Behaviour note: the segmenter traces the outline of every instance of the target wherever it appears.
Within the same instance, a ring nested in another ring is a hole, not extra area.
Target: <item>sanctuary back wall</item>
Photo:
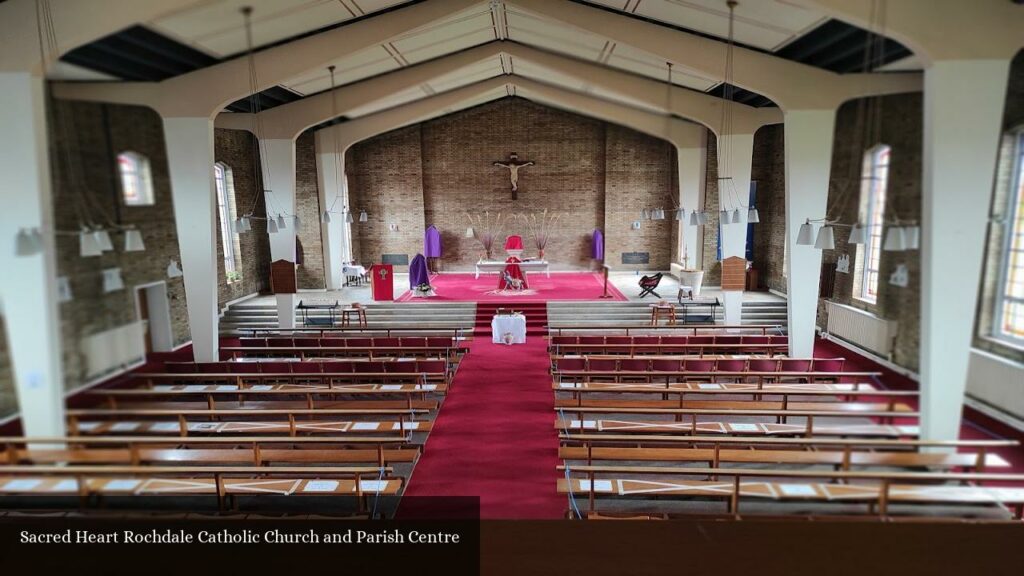
[[[512,232],[524,236],[527,257],[537,255],[527,226],[511,216],[545,211],[561,215],[544,254],[555,269],[589,269],[591,234],[596,228],[605,231],[607,261],[614,268],[638,268],[621,266],[622,251],[648,251],[652,261],[639,269],[668,269],[674,235],[671,223],[645,222],[639,232],[630,228],[644,206],[666,205],[670,183],[674,181],[674,158],[667,143],[621,127],[543,106],[521,98],[507,98],[378,136],[351,147],[346,162],[350,197],[354,208],[367,207],[371,222],[354,224],[354,255],[364,263],[379,262],[382,254],[397,253],[412,255],[422,250],[423,228],[432,224],[441,230],[444,248],[441,270],[470,270],[483,251],[476,239],[464,237],[470,224],[467,214],[500,214],[506,221],[493,256],[504,257],[500,242]],[[505,161],[515,151],[521,161],[535,160],[536,165],[520,170],[518,198],[512,201],[508,170],[493,166],[494,161]]]

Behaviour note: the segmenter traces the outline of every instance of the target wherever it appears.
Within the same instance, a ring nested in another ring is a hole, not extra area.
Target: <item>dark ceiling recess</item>
[[[103,38],[69,52],[62,57],[63,61],[129,81],[157,82],[219,63],[218,59],[142,26],[135,26]],[[300,95],[279,86],[275,86],[259,93],[259,108],[263,110],[300,99]],[[250,98],[246,97],[228,105],[227,109],[236,112],[251,112]]]
[[[869,70],[865,65],[866,44],[869,40],[869,32],[865,30],[837,20],[829,20],[778,50],[775,54],[783,58],[840,73],[854,73],[870,71],[884,65],[912,55],[911,51],[895,40],[886,39],[880,54],[875,56]]]
[[[774,102],[763,95],[733,86],[732,101],[754,107],[760,107],[777,106]],[[717,97],[722,97],[726,83],[721,83],[707,92]]]

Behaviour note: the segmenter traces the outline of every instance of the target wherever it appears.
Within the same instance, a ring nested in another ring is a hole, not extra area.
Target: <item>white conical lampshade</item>
[[[824,225],[819,229],[814,246],[816,249],[831,250],[835,248],[834,235],[833,227],[829,225]]]
[[[801,225],[796,242],[797,245],[812,245],[813,227],[809,221]]]
[[[113,250],[113,245],[108,231],[104,229],[98,229],[93,232],[100,250],[104,252]]]
[[[691,212],[689,222],[690,225],[693,226],[699,225],[699,216],[696,210],[695,210]]]
[[[279,214],[276,220],[276,222],[278,230],[282,230],[287,229],[286,221],[284,217],[284,216]]]
[[[353,223],[354,221],[354,217],[353,217],[351,212],[350,211],[346,213],[345,219],[346,223]]]
[[[681,208],[677,208],[675,212],[675,219],[679,221],[683,221],[685,218],[685,209]]]
[[[42,239],[41,235],[37,229],[20,229],[16,238],[16,255],[21,256],[27,256],[36,254],[42,251]]]
[[[465,236],[467,238],[473,238],[475,235],[474,230],[471,226],[466,229]]]
[[[325,224],[330,224],[331,220],[330,212],[324,211],[321,217],[321,222]]]
[[[890,226],[886,234],[883,246],[883,251],[901,251],[906,250],[906,242],[903,228],[899,226]]]
[[[272,218],[267,218],[267,233],[272,234],[277,233],[279,228],[276,221]]]
[[[121,272],[121,268],[110,268],[102,270],[103,288],[103,293],[108,293],[116,291],[123,290],[125,287]]]
[[[140,231],[136,229],[128,229],[125,234],[125,239],[124,252],[136,252],[145,250],[144,242]]]
[[[857,245],[864,244],[865,242],[864,228],[858,223],[853,225],[848,241],[849,244],[853,244]]]
[[[650,218],[650,214],[646,208],[643,208],[641,212],[641,218],[642,220],[646,220]]]
[[[238,219],[238,223],[236,227],[236,233],[240,233],[249,232],[251,228],[250,220],[248,216],[244,216]]]
[[[916,225],[911,226],[904,227],[904,232],[905,246],[907,250],[918,250],[920,246],[920,227]]]
[[[730,221],[730,216],[727,210],[721,208],[719,218],[721,224],[728,224]]]
[[[102,255],[102,251],[94,233],[84,228],[79,234],[80,248],[80,257],[90,257]]]
[[[751,207],[748,211],[748,223],[759,223],[759,215],[758,211],[755,207]]]
[[[183,274],[177,262],[172,259],[167,267],[167,278],[177,278],[182,276]]]
[[[293,216],[294,228],[295,226],[296,231],[300,230],[302,225],[302,221],[299,215],[298,216],[297,214]]]
[[[732,223],[741,223],[742,219],[741,214],[741,212],[739,208],[735,208],[733,212],[732,217]]]

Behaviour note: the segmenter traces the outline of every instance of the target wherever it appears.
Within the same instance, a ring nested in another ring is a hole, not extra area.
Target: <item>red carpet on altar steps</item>
[[[497,274],[481,274],[480,278],[475,278],[473,273],[444,273],[431,276],[430,282],[437,296],[427,298],[413,298],[409,290],[396,299],[400,302],[469,301],[495,303],[564,301],[599,300],[604,292],[604,275],[594,272],[555,272],[548,279],[543,273],[531,272],[528,276],[529,289],[519,292],[508,291],[502,292],[497,291],[499,281]],[[609,282],[608,291],[611,300],[625,301],[626,297]]]
[[[567,500],[556,493],[558,437],[554,427],[553,397],[546,342],[535,330],[546,323],[546,306],[542,303],[504,302],[500,306],[522,311],[527,317],[529,336],[526,344],[511,346],[491,343],[490,320],[497,305],[478,304],[475,337],[459,368],[405,492],[405,497],[456,496],[475,496],[480,498],[481,518],[549,519],[563,518]]]

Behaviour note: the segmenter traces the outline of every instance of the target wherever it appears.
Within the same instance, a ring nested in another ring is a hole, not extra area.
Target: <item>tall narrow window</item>
[[[240,251],[238,236],[232,230],[235,214],[233,176],[230,167],[219,162],[214,165],[214,171],[223,255],[225,274],[228,283],[232,283],[241,279],[239,260],[238,256]]]
[[[860,212],[865,229],[865,241],[863,245],[858,245],[857,254],[858,265],[855,280],[855,296],[861,300],[873,303],[877,301],[882,247],[884,217],[886,201],[891,148],[885,145],[878,145],[868,150],[865,154],[863,165],[860,205]]]
[[[1014,165],[1010,183],[1008,219],[1006,223],[1006,241],[1003,253],[994,327],[995,336],[1019,344],[1024,344],[1024,128],[1015,134],[1013,157]]]
[[[154,204],[154,195],[149,161],[146,157],[136,152],[127,151],[118,154],[117,159],[123,203],[127,206],[145,206]]]

